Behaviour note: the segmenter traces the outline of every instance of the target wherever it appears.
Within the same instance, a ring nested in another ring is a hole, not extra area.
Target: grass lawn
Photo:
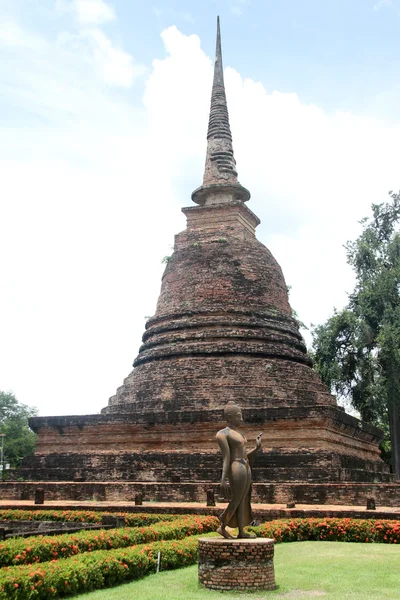
[[[272,599],[303,600],[313,599],[330,600],[400,600],[400,547],[395,545],[329,542],[295,542],[275,545],[275,572],[278,589],[272,592],[234,593],[209,591],[199,587],[197,581],[197,566],[151,575],[141,580],[110,589],[98,591],[78,596],[79,600],[211,600],[219,598],[223,600],[233,600],[245,596],[252,600]]]

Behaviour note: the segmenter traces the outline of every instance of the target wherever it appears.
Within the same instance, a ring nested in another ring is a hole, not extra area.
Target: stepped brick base
[[[236,539],[228,540],[221,537],[205,537],[199,539],[199,562],[198,575],[199,583],[210,589],[219,590],[272,590],[276,588],[273,562],[274,554],[274,540],[262,538],[252,539]]]
[[[225,426],[220,409],[211,409],[207,411],[143,412],[139,414],[109,414],[62,417],[37,417],[30,420],[31,427],[39,434],[35,454],[25,459],[19,473],[25,480],[87,482],[100,481],[166,483],[183,484],[193,482],[219,483],[222,466],[222,459],[215,440],[216,432]],[[388,466],[380,459],[379,448],[380,432],[371,426],[360,427],[358,420],[337,407],[328,405],[271,407],[266,400],[257,410],[244,408],[245,431],[250,448],[259,432],[263,432],[263,450],[257,457],[253,473],[254,483],[307,482],[324,483],[345,481],[371,483],[392,481]]]

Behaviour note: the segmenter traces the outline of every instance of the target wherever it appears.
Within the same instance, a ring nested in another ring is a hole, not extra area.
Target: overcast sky
[[[216,14],[220,14],[228,104],[240,182],[253,193],[249,206],[262,220],[257,236],[274,253],[291,288],[291,303],[304,323],[320,323],[346,302],[346,292],[353,288],[352,274],[345,262],[344,243],[359,233],[358,221],[369,213],[370,204],[386,201],[388,191],[400,189],[400,0],[184,0],[146,2],[129,0],[0,0],[0,390],[13,391],[21,402],[38,407],[41,415],[98,413],[131,370],[147,317],[154,313],[163,269],[162,257],[171,254],[174,235],[186,226],[180,207],[191,205],[190,194],[202,181],[215,40]]]

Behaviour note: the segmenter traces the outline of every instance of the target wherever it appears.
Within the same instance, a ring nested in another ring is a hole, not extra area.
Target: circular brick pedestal
[[[198,577],[201,584],[210,589],[219,590],[270,590],[275,589],[275,582],[273,558],[274,554],[274,540],[265,538],[247,539],[225,539],[221,537],[201,537],[199,541],[198,553],[199,557]]]

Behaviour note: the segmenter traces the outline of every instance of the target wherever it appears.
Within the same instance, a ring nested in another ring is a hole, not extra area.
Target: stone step
[[[85,501],[134,502],[136,495],[142,494],[145,502],[202,502],[205,506],[207,489],[214,489],[217,501],[219,497],[219,485],[206,482],[189,483],[141,482],[53,482],[40,481],[36,482],[0,482],[0,492],[2,500],[29,500],[33,503],[36,488],[44,488],[45,500],[70,501]],[[374,498],[377,506],[400,507],[400,483],[355,483],[349,482],[333,483],[287,482],[283,483],[253,484],[252,495],[252,503],[283,504],[293,501],[297,504],[324,505],[365,506],[368,498]],[[371,510],[371,517],[375,514]]]

